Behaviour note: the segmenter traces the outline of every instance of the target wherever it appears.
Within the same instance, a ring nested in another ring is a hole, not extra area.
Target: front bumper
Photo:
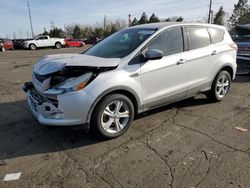
[[[79,91],[70,93],[66,93],[62,94],[56,96],[56,100],[51,100],[39,94],[34,87],[32,83],[26,84],[22,87],[26,93],[27,102],[29,107],[31,111],[41,124],[47,125],[60,126],[70,126],[83,124],[87,124],[87,118],[89,110],[91,106],[94,101],[94,98],[83,91]]]

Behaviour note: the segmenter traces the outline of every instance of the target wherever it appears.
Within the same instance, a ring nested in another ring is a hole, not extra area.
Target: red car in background
[[[0,39],[0,49],[1,51],[10,50],[14,50],[14,46],[12,42],[12,40],[8,39]]]
[[[82,47],[86,44],[85,43],[76,39],[65,39],[65,46],[68,47]]]

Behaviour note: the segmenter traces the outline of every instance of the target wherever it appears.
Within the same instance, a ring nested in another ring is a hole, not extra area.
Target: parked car
[[[188,98],[200,93],[206,94],[208,98],[214,101],[222,101],[229,92],[231,81],[235,78],[236,68],[236,55],[237,47],[224,27],[209,24],[181,23],[157,23],[136,26],[124,29],[112,35],[81,54],[64,54],[47,56],[37,62],[34,66],[32,77],[32,82],[25,83],[23,88],[26,93],[29,106],[34,115],[41,124],[60,126],[79,125],[86,125],[100,135],[109,138],[118,137],[127,131],[131,124],[135,115],[163,105]]]
[[[24,41],[29,40],[33,40],[31,39],[13,39],[12,41],[15,49],[21,49],[25,48],[23,47],[24,45]]]
[[[14,50],[14,47],[12,41],[9,39],[0,39],[0,41],[1,51],[10,50]]]
[[[3,43],[4,45],[3,39],[0,38],[0,51],[4,51],[5,50],[3,46]]]
[[[62,47],[64,45],[65,45],[64,39],[56,38],[51,38],[47,35],[43,35],[45,36],[38,36],[36,39],[32,40],[28,40],[24,42],[24,48],[27,49],[36,50],[37,48],[46,47],[54,47],[58,49]]]
[[[93,36],[91,36],[91,37],[80,40],[86,44],[93,44],[94,45],[101,41],[101,39],[97,37]]]
[[[239,36],[236,40],[236,44],[238,45],[238,55],[241,56],[248,56],[250,59],[250,35],[244,35],[240,37]]]
[[[85,43],[77,39],[65,39],[65,46],[68,47],[82,47],[86,44]]]
[[[246,74],[250,73],[250,24],[247,24],[243,25],[239,25],[233,28],[230,32],[231,36],[238,46],[237,61],[238,67],[237,74]]]
[[[236,43],[238,46],[237,60],[238,66],[237,74],[249,74],[250,72],[250,35],[247,35],[243,36],[237,38]]]

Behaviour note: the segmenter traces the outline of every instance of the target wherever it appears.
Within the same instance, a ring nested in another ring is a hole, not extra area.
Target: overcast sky
[[[128,14],[130,14],[134,17],[140,18],[143,11],[149,16],[154,13],[160,18],[165,18],[175,16],[184,16],[185,21],[200,20],[207,15],[209,0],[129,0],[29,0],[31,11],[34,30],[36,34],[42,32],[44,28],[49,29],[52,21],[55,26],[63,28],[64,24],[78,23],[81,24],[91,24],[102,23],[104,15],[106,15],[108,19],[115,20],[119,18],[127,21]],[[22,37],[26,37],[28,31],[30,34],[30,28],[27,7],[27,0],[0,0],[1,13],[0,30],[0,37],[6,37],[13,38],[13,33],[15,32],[17,38]],[[213,9],[216,12],[222,4],[224,7],[225,11],[231,13],[233,9],[233,5],[239,1],[237,0],[214,0]]]

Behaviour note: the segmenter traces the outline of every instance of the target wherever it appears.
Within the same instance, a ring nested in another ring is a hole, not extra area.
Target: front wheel
[[[228,93],[231,85],[231,78],[230,74],[226,71],[222,70],[224,71],[220,71],[216,77],[213,83],[210,91],[206,94],[209,99],[215,102],[218,102],[223,100],[224,98]]]
[[[36,50],[36,45],[34,44],[30,44],[29,46],[30,50]]]
[[[91,129],[100,136],[107,138],[114,138],[120,136],[126,132],[129,128],[133,120],[134,116],[134,108],[133,104],[129,98],[121,94],[113,94],[105,97],[97,106],[93,112],[91,120]]]

